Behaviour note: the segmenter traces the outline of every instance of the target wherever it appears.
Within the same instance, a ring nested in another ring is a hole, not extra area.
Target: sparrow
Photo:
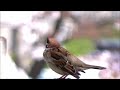
[[[46,46],[45,51],[44,49],[43,56],[45,61],[50,68],[57,73],[61,75],[63,75],[58,79],[64,79],[69,75],[71,75],[77,79],[79,79],[81,74],[79,73],[81,72],[85,73],[84,69],[85,70],[90,69],[100,69],[98,70],[106,69],[105,67],[92,65],[87,64],[82,61],[68,51],[60,45],[60,44],[56,39],[52,37],[48,37],[47,39]]]

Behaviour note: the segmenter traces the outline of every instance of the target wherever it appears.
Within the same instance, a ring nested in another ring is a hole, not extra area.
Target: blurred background
[[[13,68],[19,69],[19,68],[27,75],[24,75],[20,78],[43,79],[51,79],[58,78],[62,75],[57,74],[48,67],[44,61],[43,54],[43,52],[45,48],[46,39],[48,36],[52,36],[56,38],[61,44],[61,45],[75,55],[80,59],[86,63],[90,64],[103,66],[107,68],[107,69],[101,71],[99,70],[95,70],[91,69],[84,71],[87,73],[81,73],[81,79],[120,79],[120,11],[0,11],[0,36],[6,37],[7,41],[7,46],[9,57],[12,58],[7,60],[9,63],[9,60],[17,66]],[[1,79],[3,74],[3,79],[4,77],[4,73],[6,71],[11,73],[15,71],[7,70],[3,69],[6,68],[10,69],[11,65],[7,65],[7,61],[5,64],[6,66],[3,68],[1,63],[0,62],[1,70]],[[15,75],[9,74],[7,74],[7,78],[15,78],[14,76],[16,76],[18,72],[17,72],[13,74]],[[70,76],[67,77],[73,79],[75,78],[71,76]],[[14,77],[9,77],[11,75]],[[15,77],[18,78],[20,77]]]

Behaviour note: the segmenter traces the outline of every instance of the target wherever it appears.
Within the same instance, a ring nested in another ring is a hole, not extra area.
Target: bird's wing
[[[67,60],[68,61],[73,65],[77,67],[76,68],[77,70],[85,73],[85,71],[84,70],[92,68],[93,69],[98,69],[103,70],[101,69],[106,69],[106,68],[101,66],[91,65],[85,63],[79,59],[75,56],[70,53],[65,49],[64,48],[60,48],[60,51],[63,53]]]
[[[68,61],[75,66],[76,66],[77,70],[85,73],[84,69],[81,68],[84,67],[85,63],[80,60],[75,56],[73,55],[65,49],[61,47],[59,49],[59,52],[61,52],[67,61]]]
[[[61,52],[66,58],[69,62],[76,66],[82,67],[85,63],[77,58],[77,57],[72,54],[65,49],[61,47],[60,49],[59,47],[59,52]]]
[[[74,66],[68,61],[67,62],[66,56],[65,56],[60,52],[58,51],[60,50],[56,50],[55,49],[51,50],[51,57],[54,59],[52,59],[54,64],[59,68],[71,75],[72,75],[77,78],[79,78],[79,74],[80,75]],[[55,50],[55,51],[54,52],[54,50]]]

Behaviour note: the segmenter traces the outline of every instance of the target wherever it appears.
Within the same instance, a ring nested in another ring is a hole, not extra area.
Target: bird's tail
[[[89,69],[98,69],[103,70],[101,69],[106,69],[106,68],[101,66],[91,65],[86,64],[85,63],[84,68]]]

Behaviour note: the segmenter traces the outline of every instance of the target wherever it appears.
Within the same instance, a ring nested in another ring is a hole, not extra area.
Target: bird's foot
[[[59,78],[57,79],[64,79],[69,75],[64,75]]]

